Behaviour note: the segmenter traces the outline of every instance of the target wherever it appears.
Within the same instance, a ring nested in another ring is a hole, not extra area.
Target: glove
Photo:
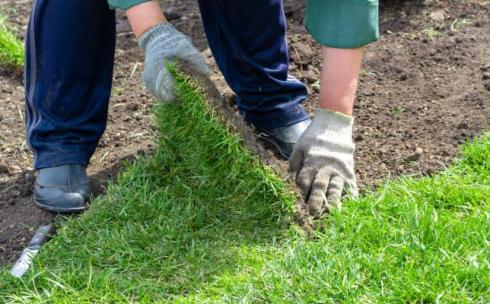
[[[142,79],[148,91],[161,102],[170,102],[175,101],[174,86],[173,77],[168,71],[165,66],[165,61],[174,62],[178,60],[183,64],[187,64],[196,72],[208,75],[210,71],[200,53],[193,45],[190,38],[177,30],[169,23],[162,23],[154,26],[143,34],[138,43],[145,53],[145,66]]]
[[[353,156],[355,149],[352,137],[353,118],[343,114],[323,109],[318,109],[311,124],[297,142],[289,161],[290,172],[296,172],[296,182],[302,192],[307,203],[310,215],[318,218],[323,212],[336,208],[340,209],[342,193],[344,189],[354,196],[358,196]]]

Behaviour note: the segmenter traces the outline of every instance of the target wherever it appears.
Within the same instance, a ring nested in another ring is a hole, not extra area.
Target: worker
[[[238,108],[245,121],[265,135],[265,139],[274,144],[280,154],[289,159],[290,170],[295,173],[296,181],[303,193],[312,216],[318,216],[332,208],[338,208],[343,191],[356,195],[357,190],[353,156],[355,148],[352,139],[352,111],[363,54],[363,47],[378,39],[378,0],[309,0],[306,9],[306,27],[315,40],[322,45],[323,66],[318,107],[311,122],[301,103],[307,99],[307,90],[304,84],[288,74],[288,51],[286,41],[286,22],[282,0],[198,0],[199,6],[209,45],[218,65],[231,89],[236,93]],[[177,30],[166,20],[158,2],[146,0],[57,0],[38,0],[34,2],[26,38],[26,128],[27,138],[34,154],[37,175],[33,195],[33,202],[41,208],[60,213],[77,212],[85,209],[91,192],[86,168],[99,140],[105,129],[111,88],[115,45],[115,8],[125,10],[132,29],[146,58],[142,79],[149,92],[162,102],[175,102],[173,80],[163,63],[179,60],[199,73],[208,74],[209,70],[200,53],[193,45],[190,38]]]

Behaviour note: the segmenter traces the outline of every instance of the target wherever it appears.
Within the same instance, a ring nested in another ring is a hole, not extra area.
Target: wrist
[[[315,113],[315,116],[312,123],[316,128],[323,131],[324,133],[329,134],[329,137],[341,137],[348,136],[350,139],[352,136],[352,132],[354,120],[352,116],[344,114],[340,112],[334,111],[328,109],[318,108]]]
[[[159,24],[167,22],[167,20],[164,15],[157,1],[148,1],[129,8],[126,12],[129,22],[133,32],[137,39],[140,39],[142,35],[155,26]]]
[[[352,125],[354,120],[353,116],[337,111],[329,109],[319,108],[316,111],[316,115],[319,115],[322,119],[329,120],[333,120],[341,124],[350,125]]]
[[[138,41],[139,46],[145,51],[152,45],[154,41],[162,40],[166,40],[173,35],[173,33],[177,31],[171,24],[166,22],[156,24],[141,35],[140,39]]]

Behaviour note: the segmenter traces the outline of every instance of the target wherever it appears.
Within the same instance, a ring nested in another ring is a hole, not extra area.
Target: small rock
[[[362,89],[361,91],[360,89],[359,95],[368,97],[370,96],[374,96],[375,94],[375,92],[368,89]]]
[[[320,85],[317,83],[316,83],[312,85],[313,90],[317,93],[320,93]]]
[[[181,18],[182,16],[180,12],[176,9],[172,7],[170,7],[165,9],[164,14],[167,20],[170,21],[176,20]]]
[[[435,21],[436,21],[440,22],[445,20],[445,15],[443,11],[440,10],[438,11],[433,12],[428,16]]]
[[[490,71],[490,62],[489,64],[485,64],[480,67],[481,70],[484,71]]]
[[[423,154],[423,149],[421,148],[416,148],[414,153],[410,155],[406,158],[406,161],[416,161],[420,159]]]
[[[11,174],[14,173],[14,174],[19,173],[22,171],[20,167],[15,165],[13,165],[9,168],[11,169],[9,170]]]
[[[469,126],[467,121],[463,121],[461,122],[457,125],[458,130],[459,129],[467,129]]]
[[[359,134],[355,136],[354,139],[356,142],[359,142],[364,140],[364,137],[360,134]]]
[[[9,167],[8,169],[7,165],[0,163],[0,174],[2,174],[9,173]]]
[[[315,55],[315,53],[311,47],[305,43],[296,43],[293,47],[296,52],[293,52],[293,57],[297,63],[305,65],[306,64],[311,63],[312,59]]]
[[[490,72],[484,72],[482,76],[484,80],[486,80],[490,79]]]
[[[414,153],[414,154],[409,155],[406,159],[407,162],[412,162],[416,161],[420,159],[420,156],[419,156]]]
[[[307,82],[311,84],[316,82],[318,79],[318,78],[315,73],[311,70],[307,70],[309,71],[306,71],[304,76],[307,81]]]
[[[490,82],[489,82],[485,84],[485,88],[489,91],[490,91]]]

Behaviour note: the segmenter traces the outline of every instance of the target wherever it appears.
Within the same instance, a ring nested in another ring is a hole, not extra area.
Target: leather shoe
[[[54,212],[63,213],[70,213],[79,212],[85,210],[91,193],[89,181],[86,172],[85,167],[80,165],[64,165],[55,167],[40,169],[38,172],[34,188],[33,199],[34,204],[43,209]]]
[[[311,119],[307,119],[298,123],[285,127],[270,129],[260,128],[256,128],[259,133],[259,138],[264,140],[274,145],[280,154],[282,156],[287,159],[290,157],[298,140],[311,123]]]

